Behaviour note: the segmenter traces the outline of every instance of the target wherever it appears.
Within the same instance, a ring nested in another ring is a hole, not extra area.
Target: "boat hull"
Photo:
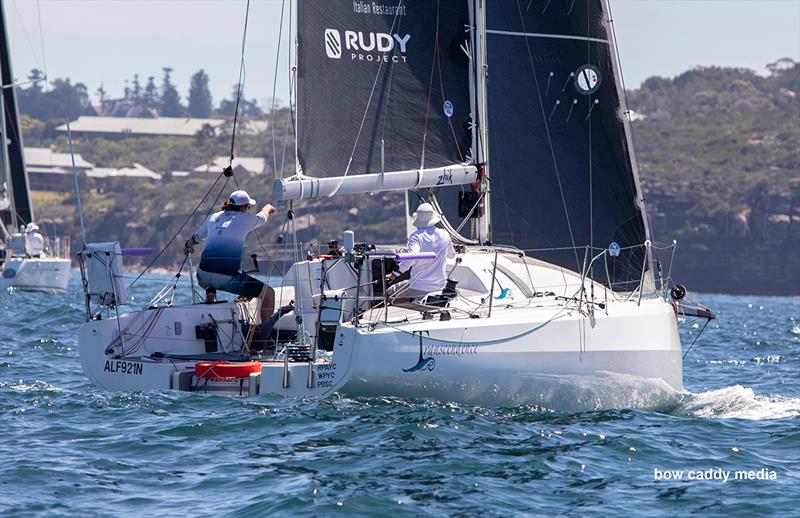
[[[617,408],[663,409],[675,405],[682,397],[682,358],[676,319],[672,306],[662,300],[650,300],[637,307],[634,302],[610,304],[611,315],[597,310],[592,318],[573,310],[546,309],[531,311],[531,319],[523,324],[511,322],[501,323],[493,318],[492,325],[482,325],[481,320],[452,321],[453,325],[445,329],[436,321],[405,326],[379,326],[371,331],[343,326],[343,344],[352,343],[356,351],[352,375],[342,391],[351,395],[427,398],[477,405],[530,405],[558,411],[578,411]]]
[[[433,320],[366,326],[340,325],[331,357],[312,364],[263,361],[261,374],[243,385],[220,385],[213,391],[243,395],[274,394],[290,397],[324,397],[336,392],[355,396],[421,398],[484,406],[529,405],[545,410],[568,412],[621,408],[666,409],[678,403],[682,397],[682,359],[676,317],[671,305],[662,299],[608,304],[608,312],[597,310],[592,315],[564,305],[499,312],[490,319]],[[242,339],[225,327],[242,318],[235,304],[197,305],[147,310],[132,328],[132,336],[142,336],[138,328],[147,329],[148,337],[140,348],[133,338],[127,338],[132,356],[117,358],[104,351],[118,333],[116,319],[94,320],[81,327],[79,341],[81,361],[85,374],[96,384],[110,390],[199,390],[193,374],[195,362],[158,357],[158,353],[177,355],[205,353],[204,342],[195,335],[195,326],[214,320],[221,324],[222,350],[237,351]],[[120,325],[127,329],[135,315],[123,315]]]
[[[0,289],[12,288],[27,291],[33,291],[58,294],[65,292],[68,286],[71,263],[69,259],[46,257],[44,258],[12,258],[5,262],[2,269],[2,276],[0,276]]]

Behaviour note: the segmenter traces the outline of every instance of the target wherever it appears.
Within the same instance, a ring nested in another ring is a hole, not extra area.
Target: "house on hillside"
[[[73,135],[87,137],[118,138],[141,137],[193,137],[206,125],[211,126],[215,131],[225,123],[225,119],[214,119],[163,117],[156,118],[136,117],[101,117],[81,116],[75,121],[70,123],[70,128]],[[55,129],[60,132],[67,133],[67,127],[65,123]]]
[[[96,188],[101,192],[110,188],[114,179],[123,178],[127,181],[134,183],[148,182],[149,183],[159,183],[163,176],[152,171],[138,163],[134,163],[132,167],[114,168],[97,167],[87,172],[87,176],[94,179]]]
[[[118,139],[136,137],[193,137],[208,124],[217,133],[222,132],[227,120],[219,118],[153,117],[148,113],[147,116],[132,117],[104,116],[81,116],[75,121],[70,123],[70,128],[73,135],[87,137],[113,138]],[[265,131],[268,127],[266,121],[242,121],[242,131],[253,134]],[[59,132],[66,133],[68,127],[64,124],[56,128]]]
[[[243,175],[247,174],[258,175],[264,173],[265,169],[265,159],[257,157],[235,157],[231,165],[235,175]],[[190,172],[193,174],[220,174],[230,161],[229,157],[216,157],[210,163],[196,167]]]
[[[70,154],[55,152],[49,148],[31,147],[25,147],[24,154],[30,190],[64,192],[74,190],[74,182],[72,174],[72,158]],[[75,168],[80,173],[85,173],[93,169],[94,165],[84,160],[80,154],[75,154]]]

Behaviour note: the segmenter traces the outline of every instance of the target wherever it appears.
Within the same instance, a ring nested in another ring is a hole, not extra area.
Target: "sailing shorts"
[[[244,273],[239,273],[234,276],[210,272],[198,268],[196,276],[200,286],[206,289],[215,289],[239,295],[248,298],[252,298],[259,297],[265,284],[259,280]]]

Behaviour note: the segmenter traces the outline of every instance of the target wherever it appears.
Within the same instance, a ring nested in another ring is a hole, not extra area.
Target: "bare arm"
[[[276,208],[272,205],[268,203],[259,211],[259,215],[260,214],[267,216],[271,215],[276,212]]]

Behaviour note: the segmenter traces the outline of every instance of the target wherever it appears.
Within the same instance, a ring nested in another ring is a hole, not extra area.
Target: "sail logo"
[[[340,59],[342,55],[341,37],[338,30],[332,29],[326,29],[325,32],[326,53],[329,59]]]
[[[408,42],[411,38],[410,33],[405,35],[376,32],[367,32],[346,30],[342,31],[335,29],[326,29],[324,34],[326,55],[331,59],[341,59],[346,49],[351,60],[356,61],[405,63],[407,59],[406,55]]]
[[[601,80],[600,72],[597,67],[588,64],[582,66],[573,74],[575,78],[574,81],[576,90],[581,94],[586,95],[592,94],[598,90],[600,86]]]

